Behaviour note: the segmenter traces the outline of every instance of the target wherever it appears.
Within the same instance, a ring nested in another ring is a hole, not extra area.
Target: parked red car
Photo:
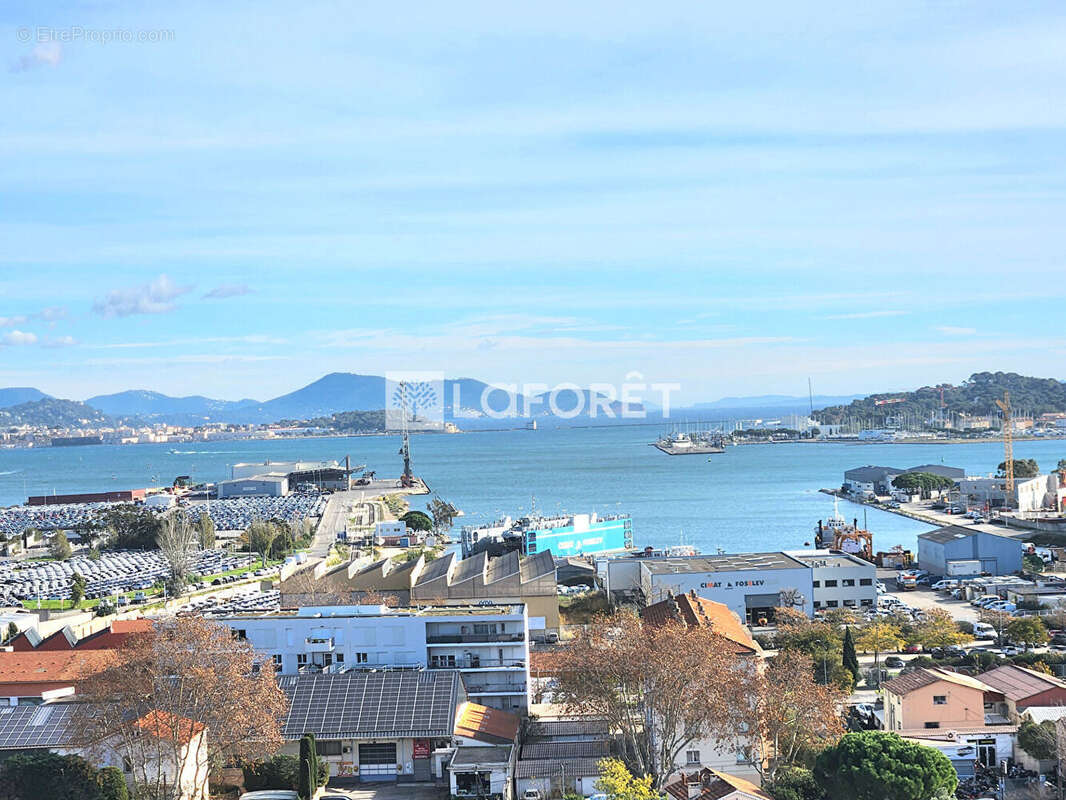
[[[902,652],[906,654],[917,654],[922,652],[922,647],[918,644],[909,644],[904,647]]]

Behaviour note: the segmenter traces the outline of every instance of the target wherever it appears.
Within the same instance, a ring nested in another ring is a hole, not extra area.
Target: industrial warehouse
[[[774,609],[782,606],[795,607],[811,615],[818,609],[874,607],[877,603],[876,566],[853,555],[831,550],[805,550],[746,554],[708,556],[619,558],[600,562],[611,602],[634,602],[640,605],[652,604],[668,596],[694,591],[697,595],[726,605],[744,621],[755,624],[773,619]]]

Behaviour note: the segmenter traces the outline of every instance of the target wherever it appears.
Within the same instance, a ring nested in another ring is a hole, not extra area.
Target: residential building
[[[749,781],[737,776],[710,769],[705,768],[684,774],[664,787],[668,796],[677,800],[774,800],[771,796]]]
[[[981,682],[1000,692],[1004,698],[997,706],[997,711],[1015,723],[1019,721],[1023,711],[1031,707],[1048,706],[1066,706],[1066,682],[1060,678],[1020,666],[1009,664],[983,672],[978,676]]]
[[[901,674],[882,686],[884,694],[884,727],[891,731],[970,728],[986,726],[986,711],[992,713],[994,703],[1003,701],[1002,693],[983,683],[980,679],[939,668],[921,668]]]
[[[113,665],[118,660],[114,650],[68,651],[20,652],[0,652],[0,710],[5,705],[36,705],[57,698],[73,694],[81,681]]]
[[[247,640],[266,657],[272,658],[278,672],[284,675],[315,671],[335,672],[384,668],[404,668],[436,670],[458,670],[463,674],[467,693],[479,703],[504,710],[524,712],[528,706],[529,676],[529,648],[525,605],[434,606],[422,608],[391,608],[383,605],[315,606],[264,613],[244,613],[215,618],[232,629],[236,637]]]
[[[849,553],[821,549],[813,551],[788,551],[787,554],[810,566],[812,571],[812,604],[814,610],[841,608],[864,608],[875,607],[877,603],[876,576],[876,566],[870,562]]]
[[[1019,727],[1012,725],[960,727],[949,730],[938,730],[926,729],[897,731],[901,736],[909,741],[939,750],[950,760],[960,780],[974,777],[977,763],[989,768],[997,769],[1003,760],[1010,759],[1015,751],[1014,741]]]
[[[106,650],[121,647],[131,636],[151,631],[153,623],[148,619],[140,619],[114,620],[107,627],[80,637],[72,627],[66,626],[43,639],[36,628],[28,628],[6,644],[15,652],[36,652],[80,650]]]
[[[0,708],[0,761],[20,752],[30,753],[48,750],[64,755],[78,755],[99,768],[111,766],[120,768],[124,774],[132,796],[141,769],[134,770],[126,757],[127,750],[118,736],[87,744],[76,712],[83,704],[70,702],[49,702],[41,705]],[[158,755],[154,744],[137,750],[146,756],[145,772],[150,775],[162,775],[170,786],[181,786],[179,800],[209,800],[206,738],[208,734],[202,726],[185,719],[186,725],[176,726],[158,711],[151,711],[133,723],[145,736],[162,738],[169,743],[175,731],[185,731],[181,738],[182,746],[175,759]]]
[[[920,568],[934,575],[946,575],[950,573],[949,564],[956,561],[980,561],[981,572],[996,576],[1021,572],[1024,546],[1021,540],[1002,534],[955,525],[951,525],[918,535],[918,560]]]
[[[458,746],[448,765],[450,793],[455,797],[466,797],[490,800],[511,800],[518,746],[518,737],[521,721],[519,716],[468,701],[460,707],[453,732],[453,743]]]
[[[722,648],[746,659],[757,659],[763,651],[737,615],[724,604],[706,599],[691,591],[683,595],[671,596],[642,610],[641,615],[645,625],[656,626],[674,622],[684,624],[688,629],[707,628],[720,638]],[[728,770],[758,780],[758,773],[745,754],[750,748],[749,740],[739,740],[731,746],[724,746],[709,736],[695,739],[687,748],[684,757],[686,769]],[[652,737],[659,726],[654,725],[654,718],[649,716],[648,732]],[[651,751],[656,752],[657,748],[653,746]]]

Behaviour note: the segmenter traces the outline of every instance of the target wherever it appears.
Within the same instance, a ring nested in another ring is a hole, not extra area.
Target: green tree
[[[653,776],[634,777],[622,761],[612,758],[604,758],[598,764],[600,776],[595,785],[596,790],[605,794],[609,800],[659,800],[664,796],[652,788]]]
[[[851,627],[846,627],[842,648],[842,663],[852,674],[854,683],[858,682],[860,674],[860,667],[855,648],[854,640],[851,631]]]
[[[408,528],[417,531],[432,531],[434,526],[433,521],[425,512],[411,510],[399,518],[404,522]]]
[[[283,754],[278,754],[271,758],[257,763],[243,766],[245,789],[250,791],[277,789],[299,790],[300,759],[295,756]]]
[[[458,516],[458,511],[453,505],[436,495],[430,502],[428,506],[429,511],[432,518],[434,531],[438,533],[451,528],[455,517]]]
[[[57,560],[65,560],[71,558],[72,554],[72,548],[65,533],[61,531],[58,531],[53,534],[50,547],[50,553],[53,558]]]
[[[97,530],[108,531],[104,549],[154,550],[157,545],[157,538],[161,524],[161,517],[154,512],[129,504],[114,507],[98,513],[94,526]]]
[[[772,786],[765,787],[775,800],[822,800],[824,795],[811,770],[798,766],[783,769],[779,771]]]
[[[932,491],[944,491],[951,488],[955,485],[955,481],[950,478],[926,472],[911,472],[902,474],[893,479],[892,485],[897,488],[912,491],[919,491],[921,498],[928,498]]]
[[[83,758],[73,755],[61,755],[51,752],[21,753],[10,756],[0,767],[0,796],[8,800],[104,800],[98,770]]]
[[[940,609],[933,609],[926,612],[923,618],[914,627],[914,640],[928,650],[937,647],[944,647],[965,643],[973,640],[971,636],[960,631],[956,622],[946,610]]]
[[[1013,459],[1014,475],[1015,478],[1022,479],[1035,477],[1040,474],[1037,462],[1033,459]],[[1000,462],[997,467],[997,474],[1002,478],[1005,474],[1006,462]]]
[[[257,520],[252,522],[246,530],[242,537],[249,551],[259,554],[263,562],[263,566],[266,567],[266,557],[274,540],[278,533],[277,527],[271,523]]]
[[[122,771],[117,767],[110,766],[102,768],[99,773],[99,778],[102,800],[129,800],[129,789]]]
[[[864,652],[873,652],[875,657],[876,684],[880,686],[880,654],[886,652],[897,652],[904,644],[904,639],[898,625],[885,622],[875,622],[861,629],[856,640],[856,647]]]
[[[957,784],[956,772],[947,757],[938,750],[907,741],[895,733],[879,731],[847,733],[836,745],[827,748],[818,755],[814,769],[815,778],[830,800],[927,800],[955,791]]]
[[[77,608],[85,597],[86,589],[86,580],[80,573],[74,572],[72,576],[71,593],[71,603],[73,608]]]
[[[1066,459],[1060,459],[1057,464],[1056,471],[1061,472],[1066,472]]]
[[[314,734],[307,733],[300,739],[299,748],[299,758],[298,793],[303,800],[310,800],[317,788],[318,774],[316,744]]]
[[[1056,735],[1055,724],[1049,720],[1038,724],[1026,718],[1022,723],[1017,733],[1017,743],[1028,754],[1035,759],[1042,760],[1050,760],[1056,758]]]
[[[216,525],[207,513],[201,513],[196,526],[199,539],[199,543],[202,549],[213,549],[216,545]]]
[[[1012,619],[1006,626],[1006,631],[1010,639],[1015,642],[1030,646],[1046,644],[1049,639],[1048,630],[1039,616],[1026,616]]]
[[[88,549],[87,555],[90,560],[97,561],[101,560],[101,555],[100,550],[95,546],[93,546]]]
[[[4,642],[9,642],[17,636],[19,635],[20,631],[16,623],[12,621],[8,624],[5,637],[4,638]]]

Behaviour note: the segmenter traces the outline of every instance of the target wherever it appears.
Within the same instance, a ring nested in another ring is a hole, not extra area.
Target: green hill
[[[0,411],[0,426],[5,427],[23,425],[43,426],[62,428],[72,428],[113,425],[115,421],[105,414],[81,402],[51,398],[46,398],[13,406]]]
[[[943,389],[944,414],[990,415],[999,413],[995,400],[1003,398],[1005,390],[1010,392],[1012,407],[1016,414],[1038,415],[1049,412],[1066,412],[1066,384],[1056,379],[1023,376],[1015,373],[994,372],[982,372],[971,375],[969,379],[958,385],[946,384],[922,387],[911,392],[874,394],[845,405],[831,406],[815,412],[815,419],[825,424],[835,424],[858,419],[875,421],[888,415],[907,415],[912,418],[933,419],[938,413]]]

